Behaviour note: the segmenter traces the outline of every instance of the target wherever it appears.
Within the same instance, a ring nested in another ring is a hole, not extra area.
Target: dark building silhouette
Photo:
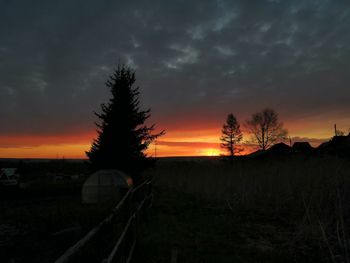
[[[294,153],[310,153],[314,151],[314,149],[310,144],[309,142],[296,142],[294,143],[292,148]]]
[[[292,148],[286,144],[284,143],[278,143],[265,150],[259,150],[248,155],[249,158],[258,158],[256,159],[265,158],[269,158],[282,157],[290,155],[292,151]]]
[[[272,146],[268,149],[268,152],[274,154],[287,154],[291,153],[291,147],[284,143],[278,143]]]
[[[350,134],[346,136],[334,136],[329,142],[325,142],[320,145],[317,149],[319,153],[323,154],[327,154],[341,156],[345,156],[350,157]]]
[[[258,158],[256,159],[264,158],[287,157],[297,156],[301,156],[308,157],[306,156],[325,155],[332,155],[349,158],[350,156],[350,134],[346,136],[335,136],[329,141],[323,143],[316,148],[312,147],[309,142],[295,142],[292,147],[289,146],[284,143],[279,143],[274,145],[267,150],[259,150],[248,155],[249,158]]]

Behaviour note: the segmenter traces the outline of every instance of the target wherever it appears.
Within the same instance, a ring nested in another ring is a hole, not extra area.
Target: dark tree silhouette
[[[287,130],[283,128],[283,123],[279,121],[277,111],[268,108],[252,115],[251,119],[246,122],[246,126],[248,130],[253,136],[253,142],[258,144],[259,148],[263,150],[267,149],[271,146],[278,142],[286,139],[288,132]]]
[[[222,142],[221,147],[228,151],[230,158],[233,159],[234,155],[241,152],[243,149],[236,144],[240,143],[243,137],[242,133],[240,129],[240,124],[232,113],[227,116],[226,122],[223,126],[222,129],[222,135],[220,139]]]
[[[94,113],[100,119],[100,123],[96,123],[98,136],[93,142],[90,151],[86,152],[93,170],[106,169],[119,169],[128,173],[136,180],[142,171],[153,163],[152,159],[147,157],[145,151],[150,144],[159,136],[163,135],[164,131],[153,135],[154,125],[146,127],[145,122],[150,116],[150,109],[144,110],[140,110],[139,101],[139,88],[133,86],[135,82],[135,72],[127,66],[119,66],[106,82],[106,86],[110,88],[112,96],[107,104],[101,104],[101,113]]]

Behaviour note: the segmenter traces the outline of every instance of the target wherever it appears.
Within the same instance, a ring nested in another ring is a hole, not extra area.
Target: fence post
[[[113,249],[102,262],[104,263],[117,261],[123,263],[128,263],[130,262],[138,240],[138,229],[140,222],[140,218],[142,217],[149,221],[149,208],[152,204],[153,193],[152,192],[152,178],[148,179],[136,187],[128,190],[124,189],[120,191],[121,196],[121,200],[113,210],[111,214],[98,225],[91,230],[81,239],[74,245],[67,250],[60,258],[56,260],[56,263],[65,263],[72,262],[77,255],[77,254],[82,253],[85,246],[95,238],[102,231],[109,230],[114,233],[115,228],[119,228],[119,225],[114,222],[115,218],[119,218],[123,224],[123,229],[121,234],[117,237],[118,239]]]

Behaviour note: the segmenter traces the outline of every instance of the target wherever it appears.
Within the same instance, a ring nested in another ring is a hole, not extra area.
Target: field
[[[0,262],[7,262],[11,259],[15,262],[51,262],[58,258],[68,247],[76,242],[80,237],[103,219],[110,212],[111,204],[107,204],[103,206],[88,206],[84,207],[81,203],[80,196],[57,196],[55,197],[44,197],[36,198],[1,201],[0,206],[1,213],[0,230]]]
[[[142,224],[139,230],[140,237],[134,262],[310,262],[349,262],[350,184],[350,161],[334,157],[323,157],[293,156],[286,158],[271,158],[262,160],[242,159],[230,163],[218,158],[162,158],[158,160],[156,167],[148,171],[154,178],[154,203],[148,222]],[[35,191],[20,194],[1,192],[0,209],[0,262],[51,262],[108,214],[113,204],[90,206],[82,206],[80,198],[81,181],[47,185],[43,179],[41,184],[36,185]],[[59,171],[63,172],[86,173],[86,167],[81,163],[47,163],[27,165],[26,170]],[[32,174],[31,179],[38,180],[38,176]]]
[[[240,160],[233,163],[226,163],[216,159],[163,159],[159,161],[156,169],[152,172],[155,176],[156,191],[152,216],[149,224],[143,227],[139,254],[144,262],[170,262],[171,258],[178,258],[178,262],[349,262],[349,218],[350,206],[349,183],[350,165],[349,161],[330,157],[309,157],[295,156],[295,158],[267,160]]]
[[[81,188],[84,178],[76,181],[61,181],[54,184],[44,176],[45,172],[59,172],[82,173],[86,171],[85,165],[81,162],[61,161],[34,161],[25,163],[25,168],[27,172],[25,177],[21,178],[21,182],[34,182],[29,189],[24,190],[15,188],[0,188],[0,262],[52,262],[81,237],[110,213],[111,207],[115,204],[109,203],[101,205],[83,205],[81,202]],[[16,167],[19,163],[14,160],[1,162],[2,167]]]

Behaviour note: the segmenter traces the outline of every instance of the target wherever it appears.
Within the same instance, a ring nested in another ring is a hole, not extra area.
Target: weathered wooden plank
[[[126,203],[127,199],[132,197],[133,194],[138,191],[142,188],[148,186],[149,188],[153,180],[146,180],[141,184],[134,188],[129,190],[120,201],[112,210],[112,213],[106,218],[98,225],[90,231],[81,239],[74,245],[67,250],[60,258],[55,261],[55,263],[67,263],[100,231],[102,227],[110,222],[118,213]],[[110,263],[113,259],[117,253],[120,246],[124,240],[126,234],[130,227],[132,222],[136,217],[146,202],[147,200],[151,200],[150,204],[151,206],[153,196],[152,192],[146,193],[144,198],[138,205],[136,209],[129,218],[123,230],[111,252],[107,258],[102,261],[105,263]],[[136,242],[135,238],[131,247],[128,253],[127,263],[128,261],[129,263],[132,257]],[[152,191],[151,187],[150,190]]]
[[[74,245],[67,250],[66,251],[60,258],[55,261],[55,263],[64,263],[69,262],[70,259],[88,242],[95,236],[102,227],[103,226],[111,221],[116,214],[121,208],[127,199],[130,194],[131,194],[132,190],[130,189],[125,195],[122,199],[113,210],[113,212],[99,224],[94,228],[90,231],[81,239]]]
[[[133,254],[136,244],[136,240],[134,240],[128,256],[126,263],[130,263],[132,258]]]
[[[134,213],[129,219],[125,227],[124,228],[122,233],[116,243],[116,244],[112,250],[112,251],[108,257],[106,257],[108,258],[102,261],[105,263],[111,263],[115,256],[118,251],[119,248],[124,239],[125,236],[127,232],[128,231],[132,221],[133,219],[134,221],[135,215]]]

